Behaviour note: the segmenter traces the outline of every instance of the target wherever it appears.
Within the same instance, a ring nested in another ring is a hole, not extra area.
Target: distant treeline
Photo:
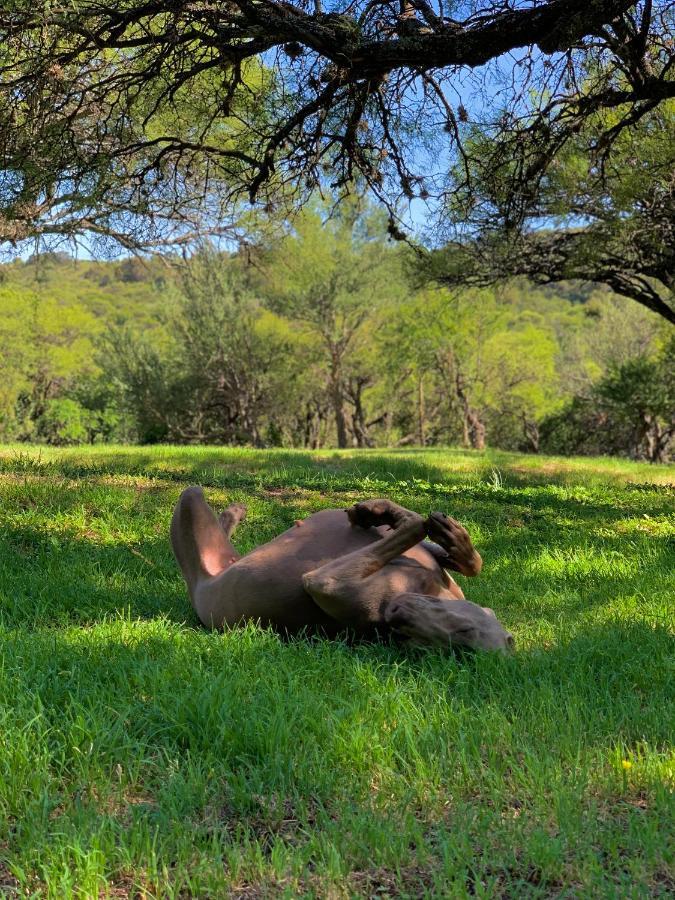
[[[243,444],[252,446],[355,447],[451,444],[561,453],[612,453],[659,461],[672,458],[675,430],[675,347],[671,327],[639,306],[597,288],[534,287],[518,280],[498,289],[455,292],[418,284],[409,253],[388,241],[377,218],[325,222],[307,212],[291,236],[254,253],[230,255],[207,249],[182,265],[132,258],[110,262],[75,261],[61,254],[47,254],[0,267],[0,339],[0,439],[65,444],[94,442]]]

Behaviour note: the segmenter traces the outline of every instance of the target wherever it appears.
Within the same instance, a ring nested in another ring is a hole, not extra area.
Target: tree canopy
[[[619,115],[603,133],[604,143],[675,95],[671,2],[611,0],[518,0],[446,3],[441,0],[338,0],[324,8],[319,0],[170,0],[128,0],[113,4],[96,0],[9,0],[0,11],[0,239],[17,243],[34,235],[71,237],[84,232],[111,237],[131,248],[192,239],[202,229],[234,235],[241,203],[265,206],[327,187],[340,193],[360,181],[389,205],[391,234],[400,235],[399,202],[413,198],[443,201],[469,182],[464,146],[476,122],[491,127],[503,148],[514,148],[525,135],[533,154],[518,157],[521,183],[537,177],[590,116],[609,110]],[[509,73],[500,65],[509,53]]]
[[[470,183],[455,195],[447,208],[448,223],[457,226],[447,246],[427,261],[428,273],[447,284],[487,284],[519,274],[541,283],[575,280],[603,283],[617,293],[631,298],[675,324],[675,101],[667,101],[624,129],[617,113],[591,116],[557,153],[540,176],[524,181],[518,176],[523,158],[536,152],[530,143],[536,139],[523,135],[518,155],[505,153],[499,137],[486,130],[475,130],[470,145]],[[611,155],[607,144],[611,130]]]

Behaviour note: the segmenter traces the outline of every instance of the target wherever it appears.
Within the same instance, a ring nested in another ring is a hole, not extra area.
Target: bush
[[[541,425],[541,447],[545,452],[589,455],[601,453],[624,455],[653,462],[666,462],[673,457],[675,430],[675,372],[671,362],[675,351],[675,339],[671,339],[664,351],[657,358],[637,357],[614,369],[597,384],[588,398],[575,397],[563,411],[544,420]]]
[[[59,445],[76,444],[85,442],[88,437],[88,412],[75,400],[65,397],[47,400],[44,411],[37,424],[37,435],[48,444]]]

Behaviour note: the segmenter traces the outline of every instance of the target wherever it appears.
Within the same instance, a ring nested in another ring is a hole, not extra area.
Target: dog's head
[[[446,646],[450,645],[478,650],[511,652],[515,645],[513,636],[505,630],[490,608],[484,608],[465,600],[445,600],[421,594],[404,594],[391,601],[384,611],[385,620],[395,631],[408,637],[415,643],[434,646]]]

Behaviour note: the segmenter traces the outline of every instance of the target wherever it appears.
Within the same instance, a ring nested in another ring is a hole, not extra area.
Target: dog
[[[204,627],[220,629],[252,620],[288,633],[317,632],[333,637],[345,631],[366,638],[394,635],[422,645],[504,651],[513,650],[514,637],[503,628],[492,610],[468,601],[448,570],[475,577],[483,565],[466,529],[456,520],[438,511],[425,518],[386,499],[366,500],[346,509],[326,509],[309,516],[267,543],[240,557],[230,539],[247,512],[245,506],[234,503],[217,516],[208,504],[200,487],[191,487],[182,492],[173,514],[170,533],[173,550],[186,582],[194,610]]]

